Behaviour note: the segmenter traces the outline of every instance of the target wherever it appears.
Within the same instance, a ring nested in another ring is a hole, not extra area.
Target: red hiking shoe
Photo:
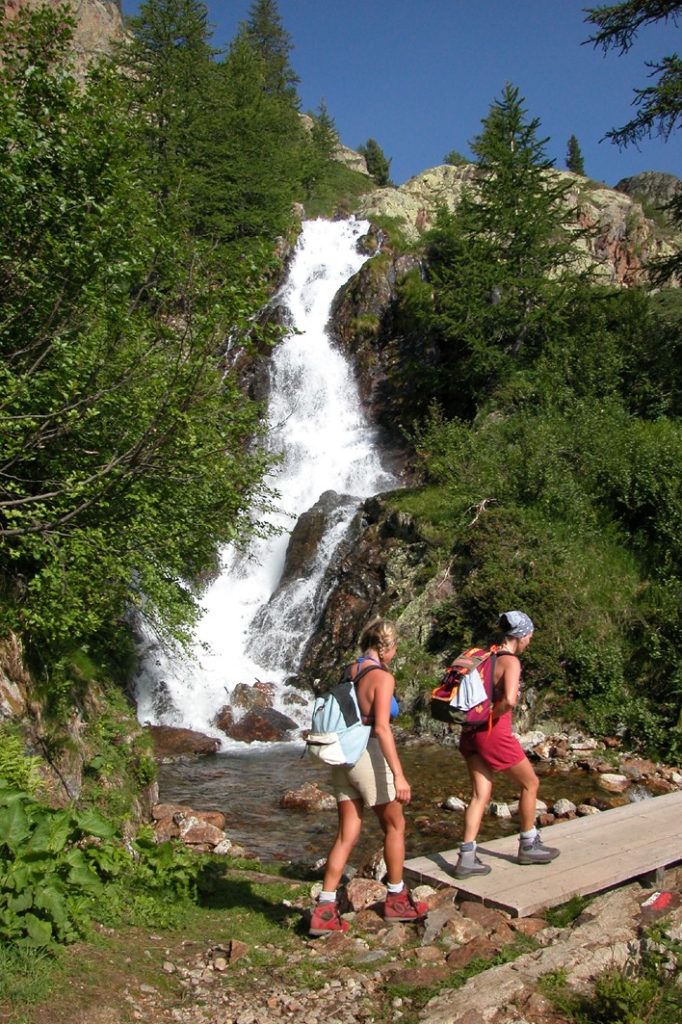
[[[322,903],[317,903],[312,912],[309,930],[310,936],[318,936],[326,934],[330,932],[347,932],[349,928],[348,922],[341,919],[338,910],[336,902],[326,902]]]
[[[389,922],[415,922],[423,920],[428,913],[428,905],[421,901],[415,901],[406,885],[400,893],[388,893],[386,899],[384,907],[384,919]]]

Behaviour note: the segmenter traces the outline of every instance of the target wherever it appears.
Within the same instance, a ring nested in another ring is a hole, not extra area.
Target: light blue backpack
[[[306,738],[305,753],[314,760],[327,765],[340,766],[352,766],[357,762],[367,746],[372,726],[363,724],[355,687],[364,674],[376,668],[377,664],[371,664],[359,670],[353,679],[350,666],[345,667],[342,680],[332,689],[315,700],[312,714],[311,729]]]

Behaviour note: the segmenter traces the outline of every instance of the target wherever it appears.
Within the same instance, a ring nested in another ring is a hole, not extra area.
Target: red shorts
[[[495,721],[490,731],[485,728],[478,730],[470,730],[462,729],[459,747],[460,752],[466,758],[474,754],[480,755],[489,767],[496,772],[507,770],[525,759],[526,755],[517,739],[511,733],[511,712],[507,712]]]

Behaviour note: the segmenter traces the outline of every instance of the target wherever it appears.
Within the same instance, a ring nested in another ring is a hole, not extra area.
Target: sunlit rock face
[[[123,40],[126,35],[122,16],[118,3],[113,0],[65,0],[72,9],[76,24],[74,43],[78,69],[83,70],[92,60],[110,53],[115,44]],[[64,0],[5,0],[5,18],[13,19],[22,8],[35,8],[43,6],[63,6]]]
[[[674,194],[675,176],[652,174],[624,180],[616,189],[567,171],[549,171],[568,183],[566,226],[586,231],[576,244],[584,255],[585,265],[594,269],[598,283],[629,287],[645,282],[647,264],[652,258],[669,255],[676,251],[675,239],[655,221],[646,216],[640,200],[649,197],[657,205],[660,197]],[[474,187],[480,170],[473,164],[458,166],[443,165],[426,170],[398,188],[382,188],[366,194],[360,202],[360,215],[371,220],[386,216],[398,222],[402,232],[409,241],[416,242],[433,226],[440,206],[455,211],[465,187]],[[626,190],[625,181],[631,182]]]

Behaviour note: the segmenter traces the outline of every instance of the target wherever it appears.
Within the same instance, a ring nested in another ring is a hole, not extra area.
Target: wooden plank
[[[547,865],[518,865],[516,858],[519,838],[515,835],[479,844],[479,852],[493,869],[489,875],[456,881],[453,874],[458,854],[458,848],[409,860],[405,863],[405,873],[408,880],[456,886],[462,896],[482,900],[485,904],[503,909],[515,916],[525,916],[565,902],[575,895],[588,895],[641,876],[682,860],[682,791],[627,805],[595,815],[568,820],[542,829],[543,841],[562,850],[560,856]]]

